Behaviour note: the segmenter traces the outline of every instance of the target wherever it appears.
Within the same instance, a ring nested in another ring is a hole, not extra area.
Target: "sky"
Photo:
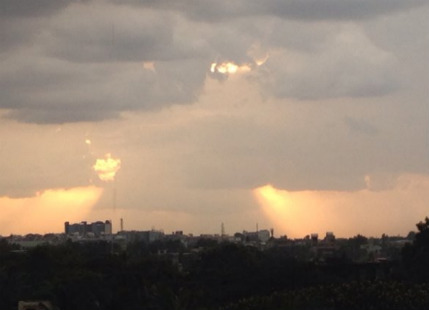
[[[115,232],[122,217],[125,230],[163,230],[166,234],[180,229],[186,234],[220,234],[222,223],[227,234],[273,228],[275,236],[300,238],[312,233],[334,232],[337,237],[396,235],[405,235],[429,214],[429,63],[429,0],[268,0],[264,1],[248,0],[139,0],[1,0],[0,9],[0,235],[63,232],[65,222],[112,220]]]

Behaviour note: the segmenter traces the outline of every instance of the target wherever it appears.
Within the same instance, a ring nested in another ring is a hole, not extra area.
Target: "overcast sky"
[[[127,230],[163,229],[167,233],[177,230],[195,234],[220,233],[222,222],[227,233],[274,228],[275,235],[301,236],[332,231],[338,236],[352,236],[359,233],[370,236],[406,234],[428,215],[429,187],[429,86],[429,0],[268,0],[264,1],[246,0],[139,0],[0,0],[0,234],[62,232],[64,220],[75,222],[113,219],[115,231],[122,216]],[[117,161],[114,180],[102,179],[95,167],[97,159]]]

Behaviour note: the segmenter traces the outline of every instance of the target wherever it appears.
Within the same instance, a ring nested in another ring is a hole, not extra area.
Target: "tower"
[[[111,235],[112,233],[112,221],[108,220],[106,220],[105,223],[104,227],[105,229],[104,233],[106,234],[104,235]]]

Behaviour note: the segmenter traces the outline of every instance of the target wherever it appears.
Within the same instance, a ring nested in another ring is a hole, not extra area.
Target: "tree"
[[[409,276],[410,277],[415,280],[429,282],[429,267],[428,263],[429,259],[429,219],[427,216],[425,220],[420,222],[416,224],[418,231],[415,235],[414,240],[412,244],[408,244],[403,248],[402,253],[402,259]]]

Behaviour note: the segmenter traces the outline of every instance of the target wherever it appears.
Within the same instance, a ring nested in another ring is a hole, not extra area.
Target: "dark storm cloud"
[[[334,30],[327,31],[324,39],[314,46],[309,45],[303,48],[301,44],[296,44],[301,48],[295,49],[284,49],[284,53],[273,54],[259,71],[260,81],[265,92],[278,98],[294,98],[302,100],[319,100],[344,97],[356,98],[384,96],[399,90],[402,86],[403,82],[400,75],[401,65],[392,51],[382,49],[374,42],[369,39],[361,27],[350,23],[342,23]],[[311,36],[307,35],[307,41],[311,41]]]
[[[22,19],[24,20],[16,19],[3,19],[3,17],[0,17],[0,55],[5,52],[12,50],[26,43],[33,37],[34,33],[34,29],[39,26],[39,22],[34,20]]]
[[[75,64],[65,61],[53,61],[49,62],[37,61],[29,57],[28,59],[18,58],[19,61],[8,64],[0,73],[0,90],[1,94],[0,107],[11,110],[4,116],[24,122],[35,123],[61,123],[87,121],[97,121],[119,117],[122,111],[149,110],[158,109],[173,104],[191,103],[195,101],[203,85],[207,65],[204,61],[186,60],[178,62],[158,62],[154,67],[154,71],[144,68],[143,64],[138,63],[118,64]]]
[[[190,0],[182,1],[163,0],[159,1],[144,1],[130,0],[126,1],[118,0],[111,0],[111,2],[118,4],[128,4],[141,6],[162,8],[170,10],[179,10],[183,12],[192,19],[211,22],[222,21],[234,18],[263,15],[274,16],[290,19],[319,20],[337,20],[366,19],[392,12],[401,10],[405,10],[422,5],[427,4],[427,0],[413,0],[409,1],[395,0],[381,0],[377,1],[365,0],[302,0],[298,1],[292,0],[272,0],[262,1],[254,0],[220,1],[204,0],[194,1]]]
[[[85,106],[77,107],[71,104],[66,106],[62,105],[63,106],[54,105],[52,108],[38,109],[25,108],[11,111],[4,116],[24,123],[35,123],[39,124],[48,123],[53,123],[57,124],[79,122],[92,122],[118,118],[120,114],[118,111],[105,110],[99,109],[89,108]]]
[[[78,4],[72,5],[46,20],[19,17],[11,20],[8,24],[17,26],[15,30],[2,32],[8,34],[7,47],[3,47],[4,55],[0,72],[0,108],[9,109],[5,117],[31,123],[61,123],[87,121],[97,121],[119,117],[122,111],[157,109],[173,104],[191,103],[195,101],[203,85],[210,61],[199,56],[199,43],[190,36],[187,40],[183,35],[179,40],[174,36],[177,29],[174,17],[167,12],[148,10],[134,10],[129,8],[108,5],[104,2],[93,2],[86,4]],[[144,65],[146,61],[150,63],[149,68]],[[38,27],[31,27],[35,22]]]
[[[266,4],[261,4],[258,9],[267,14],[286,18],[316,20],[339,20],[362,19],[370,18],[392,12],[411,8],[428,3],[424,0],[400,1],[402,0],[382,0],[378,1],[364,0],[310,0],[292,1],[273,0]]]
[[[57,57],[77,62],[137,61],[153,61],[175,59],[183,57],[177,43],[174,39],[174,21],[172,16],[161,12],[155,13],[149,10],[133,11],[119,8],[117,13],[111,11],[107,14],[100,7],[90,7],[84,10],[80,7],[75,7],[57,19],[57,23],[51,28],[45,47],[48,54]]]
[[[70,0],[2,0],[0,3],[0,54],[23,45],[31,45],[33,37],[41,31],[46,18],[47,17],[54,15],[64,9],[72,3],[82,2],[86,2],[88,1]]]
[[[64,8],[73,2],[80,2],[75,0],[2,0],[0,3],[0,15],[2,18],[7,17],[31,17],[44,16],[52,14],[59,10]]]
[[[374,96],[387,94],[399,87],[393,73],[397,66],[394,57],[380,49],[357,30],[345,29],[338,39],[332,26],[323,30],[315,29],[311,23],[298,23],[297,19],[329,19],[364,18],[422,4],[424,1],[380,1],[376,3],[365,1],[274,1],[170,1],[44,1],[35,8],[32,1],[0,3],[2,14],[9,17],[1,20],[0,39],[1,66],[0,73],[0,108],[9,110],[7,116],[21,121],[40,123],[58,123],[101,120],[118,117],[125,111],[160,109],[168,106],[195,102],[202,90],[212,62],[232,61],[238,64],[254,64],[254,58],[249,54],[256,41],[260,43],[263,57],[271,49],[281,48],[282,53],[271,56],[267,63],[258,69],[255,75],[258,84],[269,96],[317,100],[321,98]],[[284,51],[305,51],[302,56],[295,58]],[[356,41],[348,42],[349,38],[356,36]],[[269,17],[282,15],[285,19]],[[223,23],[209,23],[222,19]],[[361,45],[370,47],[361,51]],[[244,17],[237,20],[232,17]]]

